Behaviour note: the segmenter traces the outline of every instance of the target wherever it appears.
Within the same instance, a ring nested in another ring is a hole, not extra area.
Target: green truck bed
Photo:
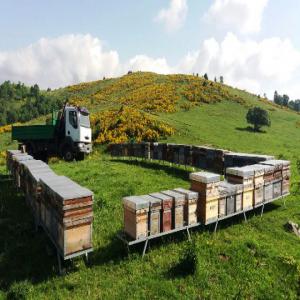
[[[53,139],[55,134],[55,125],[31,125],[29,126],[13,126],[12,129],[12,139],[15,140],[19,141],[30,140],[44,140]]]

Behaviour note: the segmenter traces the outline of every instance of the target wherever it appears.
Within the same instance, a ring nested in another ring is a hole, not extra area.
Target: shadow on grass
[[[7,291],[13,283],[26,280],[36,283],[43,281],[52,276],[57,276],[56,264],[56,256],[47,254],[49,247],[49,242],[46,236],[42,231],[36,232],[34,227],[33,218],[22,194],[18,193],[9,177],[5,175],[0,175],[0,265],[0,289]]]
[[[236,127],[235,129],[239,131],[257,133],[266,133],[266,131],[262,130],[255,131],[253,128],[254,127],[248,126],[246,127]]]
[[[169,162],[164,162],[154,161],[150,161],[134,159],[130,160],[131,159],[113,159],[113,161],[130,165],[134,165],[149,169],[156,170],[161,170],[170,175],[181,179],[188,180],[191,170],[185,169],[183,169],[183,166],[179,166],[174,164],[170,165],[169,166]]]

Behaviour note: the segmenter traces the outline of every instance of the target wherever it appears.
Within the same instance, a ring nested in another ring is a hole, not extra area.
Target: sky
[[[262,95],[266,93],[271,100],[276,89],[281,94],[288,94],[291,99],[300,99],[300,19],[298,15],[300,8],[300,0],[143,0],[111,1],[93,0],[0,0],[0,82],[7,80],[15,82],[20,81],[31,85],[37,83],[43,88],[57,88],[76,83],[123,75],[129,71],[151,71],[164,74],[174,73],[201,74],[207,73],[210,79],[223,75],[225,83]]]

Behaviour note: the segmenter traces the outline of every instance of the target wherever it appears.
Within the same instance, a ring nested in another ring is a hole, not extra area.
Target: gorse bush
[[[96,143],[121,143],[131,141],[133,140],[137,142],[146,141],[156,141],[160,138],[169,136],[174,133],[174,129],[169,125],[159,121],[155,118],[146,113],[137,110],[133,108],[123,107],[119,110],[111,110],[94,114],[91,115],[91,122],[93,130],[93,137]]]

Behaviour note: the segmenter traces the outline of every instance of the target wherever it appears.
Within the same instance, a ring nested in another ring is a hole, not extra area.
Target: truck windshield
[[[90,128],[90,123],[89,114],[86,114],[80,113],[80,126],[81,126],[85,127]]]

